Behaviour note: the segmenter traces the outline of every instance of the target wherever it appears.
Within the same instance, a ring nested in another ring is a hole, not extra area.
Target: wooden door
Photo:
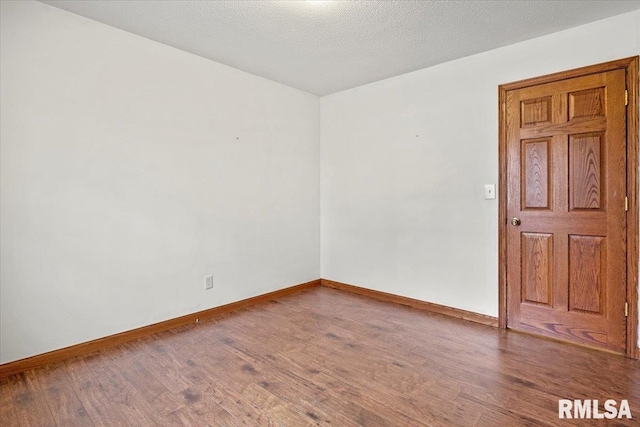
[[[624,353],[626,345],[625,303],[626,299],[626,141],[625,70],[620,69],[506,91],[506,189],[507,193],[506,218],[506,239],[507,327]]]

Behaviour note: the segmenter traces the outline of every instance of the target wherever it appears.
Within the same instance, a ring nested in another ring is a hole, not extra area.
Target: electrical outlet
[[[208,290],[213,288],[213,275],[208,275],[210,276],[205,276],[205,290]]]

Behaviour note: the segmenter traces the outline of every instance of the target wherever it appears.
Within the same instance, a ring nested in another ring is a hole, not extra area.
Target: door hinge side
[[[627,196],[625,196],[625,212],[628,211],[629,205],[629,201]]]
[[[626,318],[627,316],[628,318],[628,302],[625,302],[624,314]]]
[[[629,105],[628,104],[628,90],[625,90],[625,106]]]

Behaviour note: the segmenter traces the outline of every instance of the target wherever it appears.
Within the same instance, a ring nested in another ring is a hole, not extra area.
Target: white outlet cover
[[[205,290],[208,290],[213,288],[213,276],[211,275],[207,276],[205,276]]]
[[[485,184],[485,199],[495,199],[496,197],[496,192],[495,188],[496,188],[495,184]]]

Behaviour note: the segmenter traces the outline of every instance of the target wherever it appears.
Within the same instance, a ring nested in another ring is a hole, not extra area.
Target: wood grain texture
[[[72,357],[83,355],[98,350],[122,344],[141,337],[206,319],[219,316],[253,305],[263,303],[272,299],[309,289],[320,285],[320,279],[316,280],[283,289],[210,309],[198,312],[128,331],[72,346],[12,362],[0,364],[0,379],[25,370],[66,360]]]
[[[605,117],[593,118],[595,119],[576,121],[572,122],[554,123],[523,129],[519,132],[522,139],[528,139],[558,136],[565,136],[570,133],[578,134],[577,133],[601,132],[607,129],[607,121]]]
[[[545,123],[549,123],[551,120],[551,96],[534,99],[530,99],[521,101],[521,118],[520,122],[523,127]]]
[[[601,200],[603,194],[601,150],[603,134],[597,133],[595,134],[582,134],[569,136],[569,190],[570,210],[583,209],[598,209],[602,207]]]
[[[348,284],[325,279],[320,279],[323,286],[350,292],[380,300],[391,302],[427,311],[478,323],[490,326],[497,327],[498,323],[495,317],[490,316],[450,307],[410,298]]]
[[[598,236],[579,236],[571,235],[569,239],[569,310],[603,314],[605,307],[605,290],[603,282],[606,278],[606,262],[604,255],[605,238]]]
[[[541,233],[522,233],[522,255],[523,259],[522,264],[522,301],[552,306],[553,288],[552,290],[553,276],[553,270],[552,266],[553,254],[553,235]]]
[[[0,380],[0,420],[2,420],[3,424],[9,427],[16,427],[20,425],[17,416],[12,394],[12,386],[10,383],[10,379],[6,378]]]
[[[326,287],[317,287],[216,318],[145,336],[127,343],[0,381],[0,408],[16,410],[3,396],[28,394],[20,404],[21,425],[81,425],[112,426],[318,426],[322,425],[355,426],[551,426],[558,425],[558,399],[601,397],[629,400],[634,419],[615,424],[632,426],[640,409],[640,365],[631,359],[503,330]],[[73,389],[78,400],[68,395],[63,404],[44,409],[43,402],[61,401]],[[79,400],[87,415],[68,409],[78,407]],[[561,425],[588,425],[566,421]],[[162,360],[161,368],[153,367]]]
[[[67,380],[71,386],[86,412],[96,427],[124,427],[129,425],[129,421],[119,409],[115,403],[108,396],[105,386],[98,382],[90,367],[84,359],[76,358],[63,362],[64,370],[67,376]]]
[[[549,157],[549,147],[551,140],[543,140],[523,141],[523,161],[522,165],[523,169],[522,187],[521,191],[524,196],[523,209],[538,208],[549,208],[549,191],[550,175],[549,168],[551,163]]]
[[[582,118],[591,118],[604,116],[604,103],[605,99],[604,92],[604,87],[600,87],[569,93],[569,120],[572,120]]]
[[[38,382],[57,425],[70,426],[94,426],[88,414],[68,379],[62,365],[50,365],[36,371]]]
[[[47,403],[47,400],[38,383],[38,376],[36,372],[32,371],[26,371],[10,378],[9,384],[11,385],[13,400],[18,421],[20,426],[57,426],[56,421]]]
[[[507,90],[502,84],[498,88],[498,115],[499,119],[498,140],[498,190],[497,194],[498,202],[498,327],[502,329],[507,329],[507,309],[508,305],[507,284],[507,250],[508,250],[506,229],[508,220],[507,215],[507,172],[510,164],[507,157],[507,149],[508,131],[506,110],[507,98]]]

